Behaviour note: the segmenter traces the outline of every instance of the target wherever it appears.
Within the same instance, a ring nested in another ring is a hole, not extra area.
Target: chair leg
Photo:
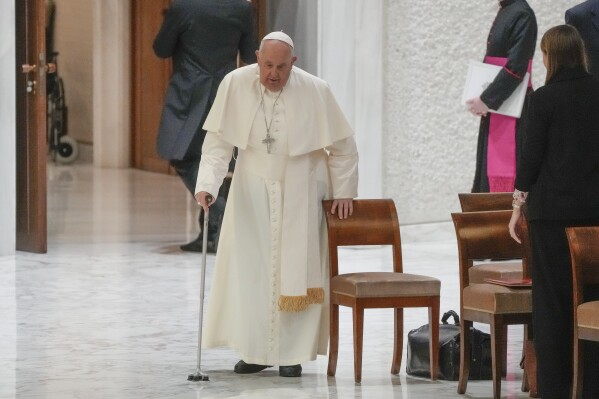
[[[330,332],[329,355],[328,364],[327,375],[334,376],[336,372],[337,361],[338,357],[339,331],[339,305],[335,304],[330,304]]]
[[[576,327],[574,333],[574,348],[573,352],[574,356],[573,369],[573,374],[572,399],[578,399],[582,398],[583,376],[583,352],[582,350],[584,345],[582,341],[578,339],[578,332]]]
[[[460,364],[458,388],[457,392],[460,394],[464,394],[466,391],[469,375],[470,367],[471,345],[470,338],[470,334],[468,333],[473,325],[473,322],[468,320],[462,320],[460,327]]]
[[[532,330],[531,326],[525,324],[525,341],[524,343],[525,347],[524,368],[526,380],[526,384],[528,388],[529,393],[529,397],[535,398],[538,397],[537,378],[537,367],[536,352],[535,352],[533,339]]]
[[[503,356],[502,345],[504,339],[503,335],[505,330],[503,320],[499,317],[495,316],[491,322],[491,344],[492,366],[493,388],[493,399],[499,399],[501,396],[501,387],[502,365]]]
[[[529,379],[528,373],[526,367],[525,368],[524,366],[523,371],[521,386],[521,391],[524,392],[530,392]]]
[[[501,344],[503,349],[502,352],[502,376],[504,379],[507,375],[507,347],[508,329],[508,325],[504,325],[503,330],[503,335],[502,342]]]
[[[439,316],[440,298],[436,297],[433,301],[432,306],[428,308],[429,315],[429,344],[430,366],[430,370],[431,380],[437,380],[439,368],[438,366],[439,348]]]
[[[364,308],[359,304],[355,304],[353,308],[354,341],[354,362],[355,382],[361,382],[362,368],[362,360],[363,338],[363,322]]]
[[[403,355],[403,308],[394,308],[394,315],[395,316],[394,323],[394,348],[392,365],[391,370],[391,374],[397,375],[400,371],[402,355]]]
[[[521,392],[530,392],[530,385],[528,369],[526,366],[527,357],[526,353],[528,342],[527,344],[528,336],[527,331],[527,327],[525,324],[524,327],[523,343],[522,352],[522,356],[520,364],[521,369],[523,370],[523,374],[521,386]]]

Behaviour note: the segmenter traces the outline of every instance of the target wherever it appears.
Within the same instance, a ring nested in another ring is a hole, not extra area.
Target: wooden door
[[[46,187],[46,78],[45,41],[45,0],[16,0],[15,4],[16,22],[16,101],[17,105],[16,118],[17,122],[16,141],[16,183],[16,246],[17,250],[43,253],[47,252]]]
[[[133,84],[132,95],[132,121],[133,143],[133,167],[145,170],[163,173],[169,173],[169,163],[157,155],[156,148],[156,140],[164,98],[172,68],[170,60],[159,59],[155,54],[152,47],[154,39],[162,24],[164,13],[170,4],[171,0],[132,0],[132,50],[133,55],[132,66],[132,80]]]
[[[266,30],[266,18],[267,0],[249,0],[254,4],[256,11],[256,21],[257,37],[259,42],[267,33]]]
[[[164,97],[172,69],[170,60],[163,60],[155,56],[152,47],[153,41],[161,26],[164,13],[170,4],[172,0],[132,0],[132,80],[133,84],[132,93],[132,151],[133,167],[149,171],[175,174],[168,162],[159,157],[156,151],[156,141]],[[259,38],[264,35],[265,7],[266,0],[252,0],[256,8],[256,12]]]

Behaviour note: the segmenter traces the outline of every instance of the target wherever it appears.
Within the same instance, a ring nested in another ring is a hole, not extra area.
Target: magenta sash
[[[490,188],[490,192],[513,192],[516,172],[516,128],[517,118],[494,113],[490,113],[487,153],[487,174]],[[507,62],[507,58],[501,57],[492,57],[486,56],[485,63],[504,67]],[[532,70],[532,60],[529,60],[528,71],[530,74]],[[529,87],[532,87],[532,83],[529,78]],[[511,74],[516,76],[514,73],[506,69]]]

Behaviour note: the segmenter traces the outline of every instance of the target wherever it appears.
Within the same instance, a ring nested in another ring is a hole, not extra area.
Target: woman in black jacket
[[[568,25],[561,25],[547,31],[540,42],[544,63],[547,69],[546,85],[537,90],[530,98],[525,144],[516,177],[512,219],[509,226],[511,236],[520,243],[520,233],[517,227],[521,214],[521,207],[526,201],[532,249],[532,264],[533,326],[537,363],[538,393],[541,398],[569,398],[571,393],[573,353],[573,311],[571,263],[565,227],[599,225],[599,81],[587,72],[584,44],[576,29]],[[599,398],[599,370],[596,366],[599,350],[589,344],[584,347],[595,354],[585,353],[585,358],[593,361],[585,363],[584,398]]]

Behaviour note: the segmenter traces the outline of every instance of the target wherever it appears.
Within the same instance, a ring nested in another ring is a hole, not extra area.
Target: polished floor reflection
[[[354,384],[351,315],[345,308],[341,312],[339,363],[336,377],[326,377],[326,356],[304,365],[304,375],[298,379],[283,379],[272,369],[248,377],[231,372],[238,355],[226,349],[210,349],[203,352],[203,368],[210,376],[210,382],[192,383],[186,381],[187,374],[195,370],[199,295],[200,255],[180,252],[178,245],[195,236],[197,209],[177,178],[134,170],[95,169],[90,166],[49,166],[48,179],[49,242],[47,255],[20,253],[13,257],[0,257],[0,398],[80,398],[84,399],[183,398],[369,398],[491,398],[491,381],[471,381],[466,395],[456,394],[457,383],[413,378],[405,374],[405,351],[400,376],[390,375],[393,337],[391,310],[369,310],[365,315],[364,359],[362,384]],[[451,223],[402,227],[405,272],[433,275],[442,280],[441,310],[458,309],[457,251]],[[342,270],[383,270],[391,257],[388,248],[351,248],[341,252]],[[510,327],[507,380],[502,383],[503,397],[524,398],[529,396],[520,391],[522,372],[518,366],[522,344],[522,328]],[[427,322],[425,308],[405,311],[406,332]],[[214,258],[209,255],[207,272],[208,291]]]

